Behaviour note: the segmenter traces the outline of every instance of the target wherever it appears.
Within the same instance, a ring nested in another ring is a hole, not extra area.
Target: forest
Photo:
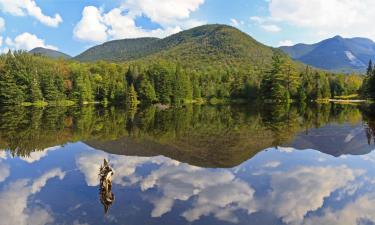
[[[217,103],[234,101],[249,102],[257,100],[269,102],[280,102],[297,101],[302,102],[333,98],[339,96],[358,94],[362,89],[362,76],[354,74],[336,74],[298,65],[282,54],[275,54],[270,65],[263,68],[255,68],[250,71],[228,65],[213,66],[206,69],[183,66],[174,62],[155,59],[151,62],[139,60],[121,63],[113,63],[102,61],[83,63],[72,60],[56,59],[35,55],[22,51],[9,52],[0,56],[0,105],[63,105],[97,103],[123,105],[134,107],[140,104],[146,105],[156,103],[168,105],[178,105],[186,103],[201,102]],[[365,84],[373,81],[366,76]]]

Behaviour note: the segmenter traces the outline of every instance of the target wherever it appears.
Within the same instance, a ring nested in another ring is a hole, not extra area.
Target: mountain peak
[[[339,35],[337,35],[332,38],[327,39],[312,45],[297,45],[289,47],[283,47],[282,50],[293,58],[306,64],[319,68],[337,72],[344,72],[348,73],[353,72],[363,72],[366,70],[367,64],[370,59],[374,61],[375,59],[375,43],[369,39],[363,38],[344,38]]]
[[[181,64],[188,63],[185,59],[194,55],[198,59],[200,56],[202,60],[207,61],[206,57],[209,56],[216,60],[221,61],[225,59],[226,54],[227,58],[252,60],[257,61],[258,59],[255,52],[260,52],[265,58],[270,59],[273,54],[274,49],[259,43],[247,34],[234,27],[220,24],[208,24],[185,30],[162,39],[149,38],[124,39],[107,42],[89,49],[74,58],[80,61],[95,61],[99,60],[118,61],[137,60],[145,57],[150,58],[154,57],[167,58],[169,60],[181,62]]]
[[[342,36],[338,35],[337,35],[332,38],[334,39],[344,39]]]
[[[41,55],[53,58],[61,58],[68,59],[72,57],[68,55],[59,51],[46,48],[42,47],[37,47],[29,51],[29,53],[39,55]]]

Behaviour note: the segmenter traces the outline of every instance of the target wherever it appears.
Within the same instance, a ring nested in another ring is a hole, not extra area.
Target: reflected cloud
[[[271,212],[282,219],[284,223],[291,224],[300,224],[303,220],[306,214],[310,211],[314,211],[322,207],[325,198],[330,196],[335,191],[347,186],[359,176],[363,174],[363,171],[350,169],[346,166],[338,166],[336,167],[299,167],[289,171],[283,172],[279,172],[271,174],[270,190],[273,190],[267,194],[267,196],[259,201],[260,205],[267,206],[264,209]]]
[[[99,186],[99,180],[97,171],[99,171],[103,159],[109,159],[111,165],[116,174],[113,179],[113,183],[124,186],[126,186],[137,183],[143,178],[139,177],[135,174],[137,166],[138,167],[148,163],[152,163],[158,165],[178,165],[179,162],[161,156],[149,158],[150,157],[141,157],[123,156],[111,155],[106,153],[100,152],[93,153],[84,153],[80,155],[76,159],[76,164],[80,171],[84,174],[86,182],[88,186]]]
[[[358,188],[358,178],[364,174],[364,170],[352,169],[345,165],[339,166],[299,166],[290,168],[285,171],[281,166],[283,161],[269,161],[264,163],[261,176],[269,177],[269,189],[258,191],[265,192],[256,197],[256,191],[249,182],[238,178],[238,174],[244,175],[252,171],[244,170],[242,172],[237,169],[232,170],[220,169],[206,169],[193,166],[163,157],[147,157],[117,156],[99,152],[83,154],[76,158],[76,163],[85,177],[88,186],[94,186],[99,184],[97,172],[104,157],[109,158],[116,174],[113,181],[115,184],[124,186],[139,185],[140,191],[156,190],[157,194],[144,197],[154,206],[151,212],[151,217],[160,217],[172,211],[176,201],[184,201],[190,205],[180,215],[190,222],[198,221],[202,216],[212,216],[219,220],[235,223],[240,221],[235,212],[242,211],[250,215],[255,212],[268,212],[278,217],[286,224],[303,224],[306,219],[306,215],[323,207],[324,201],[336,192],[340,195],[354,193]],[[157,165],[149,174],[140,175],[137,170],[147,164]],[[287,148],[286,152],[293,152],[292,148]],[[314,224],[330,224],[323,222]],[[273,170],[277,167],[278,171]]]
[[[28,179],[20,179],[13,182],[7,185],[0,193],[0,225],[17,224],[17,225],[30,224],[41,225],[53,222],[53,218],[48,211],[39,207],[35,207],[31,208],[28,207],[28,198],[33,195],[41,191],[41,190],[51,178],[58,178],[62,180],[66,174],[58,168],[57,169],[53,169],[47,172],[38,178],[32,181]]]
[[[266,162],[263,167],[268,168],[275,168],[280,166],[281,162],[277,161],[268,161],[270,162]]]
[[[4,163],[0,162],[0,183],[4,181],[5,181],[5,180],[10,174],[10,169],[8,165]]]
[[[6,159],[7,158],[7,154],[6,150],[4,150],[0,149],[0,159]]]
[[[25,157],[23,156],[19,158],[29,163],[33,163],[38,161],[43,158],[47,156],[49,152],[54,151],[62,148],[60,147],[62,146],[56,146],[48,148],[47,148],[41,151],[36,151],[32,152],[27,156]]]
[[[317,216],[313,216],[305,220],[304,224],[307,225],[323,224],[338,225],[368,224],[375,224],[375,208],[373,207],[375,203],[375,196],[372,192],[372,194],[366,194],[349,203],[341,209],[335,211],[331,208],[324,209],[322,215]]]

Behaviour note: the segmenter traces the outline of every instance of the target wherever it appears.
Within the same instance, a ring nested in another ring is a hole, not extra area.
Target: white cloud
[[[189,18],[192,11],[196,11],[201,4],[203,4],[204,0],[179,0],[175,1],[171,0],[154,1],[148,0],[127,0],[124,4],[105,13],[100,9],[93,6],[86,6],[82,13],[82,18],[75,27],[73,33],[75,38],[86,41],[95,42],[101,42],[113,39],[144,37],[164,37],[180,31],[183,29],[203,24],[203,22]],[[136,19],[141,16],[145,16],[154,22],[159,24],[162,28],[148,30],[136,25]]]
[[[282,31],[280,30],[282,29],[278,26],[273,24],[263,24],[259,26],[264,30],[268,32],[272,32],[274,33]]]
[[[237,20],[233,18],[229,21],[231,21],[231,25],[237,27],[242,26],[240,25],[244,25],[244,21],[240,20],[242,21]]]
[[[262,29],[265,31],[274,33],[282,31],[281,30],[281,28],[277,25],[269,22],[274,22],[276,21],[272,18],[268,18],[255,16],[251,16],[253,17],[250,17],[250,21],[251,21],[257,25]]]
[[[8,48],[17,50],[22,49],[26,50],[30,50],[36,47],[42,47],[51,49],[55,50],[59,49],[57,47],[50,45],[46,45],[44,40],[37,37],[36,35],[28,33],[29,32],[25,32],[21,34],[17,36],[16,36],[13,41],[11,38],[7,37],[5,41],[8,47]]]
[[[143,14],[149,18],[153,21],[164,26],[180,24],[181,20],[189,19],[191,12],[198,10],[199,6],[203,4],[205,0],[161,0],[157,1],[151,0],[129,0],[124,3],[123,7],[130,10],[131,14],[135,14],[139,15]]]
[[[88,6],[83,9],[83,10],[81,19],[75,27],[73,32],[75,37],[79,39],[84,40],[95,42],[102,42],[106,40],[107,40],[107,27],[103,20],[101,13],[99,9],[93,6]]]
[[[346,36],[362,36],[371,38],[375,38],[375,29],[371,29],[375,16],[371,9],[375,8],[375,1],[371,0],[355,0],[357,1],[346,0],[274,0],[269,1],[269,11],[272,18],[281,22],[283,22],[302,28],[310,29],[317,38],[326,38],[338,34]]]
[[[294,44],[293,41],[289,40],[284,40],[280,41],[278,45],[281,46],[292,46]]]
[[[62,180],[66,174],[60,170],[62,169],[52,169],[33,181],[26,179],[20,179],[8,184],[2,192],[0,192],[0,217],[1,219],[0,224],[17,224],[21,225],[25,224],[32,224],[41,225],[53,222],[53,219],[46,209],[44,209],[37,207],[32,208],[28,207],[28,201],[29,197],[39,192],[46,185],[47,181],[53,178],[58,178]]]
[[[4,12],[4,13],[8,13],[15,16],[24,16],[28,15],[34,17],[39,21],[47,26],[56,27],[62,22],[62,18],[59,14],[55,14],[53,17],[45,15],[43,13],[40,7],[38,6],[37,5],[35,1],[31,0],[0,0],[0,10]]]

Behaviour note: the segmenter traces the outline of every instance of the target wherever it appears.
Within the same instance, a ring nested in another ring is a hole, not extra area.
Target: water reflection
[[[42,109],[14,108],[5,110],[0,118],[0,148],[9,149],[13,155],[21,156],[31,161],[43,156],[46,149],[55,146],[63,145],[70,142],[83,141],[92,146],[114,154],[150,156],[163,155],[187,163],[203,167],[232,167],[238,165],[250,158],[258,152],[270,146],[291,146],[302,149],[312,148],[336,156],[344,154],[365,154],[372,150],[368,145],[373,136],[374,126],[365,110],[353,105],[327,105],[297,106],[244,106],[240,107],[230,106],[211,107],[207,106],[190,106],[160,111],[153,107],[132,112],[121,109],[86,107],[81,109],[75,108],[48,108]],[[335,152],[330,146],[335,139]],[[363,128],[362,113],[365,122],[367,126]]]
[[[18,119],[13,121],[7,111],[9,123],[5,125],[6,117],[0,117],[0,147],[10,151],[0,151],[0,224],[213,224],[371,224],[375,222],[375,212],[372,206],[375,202],[375,153],[373,149],[373,122],[372,109],[366,106],[334,105],[294,106],[278,106],[263,108],[224,106],[219,107],[197,106],[160,111],[150,108],[130,113],[121,109],[88,107],[81,110],[73,108],[23,110],[23,113],[12,111]]]

